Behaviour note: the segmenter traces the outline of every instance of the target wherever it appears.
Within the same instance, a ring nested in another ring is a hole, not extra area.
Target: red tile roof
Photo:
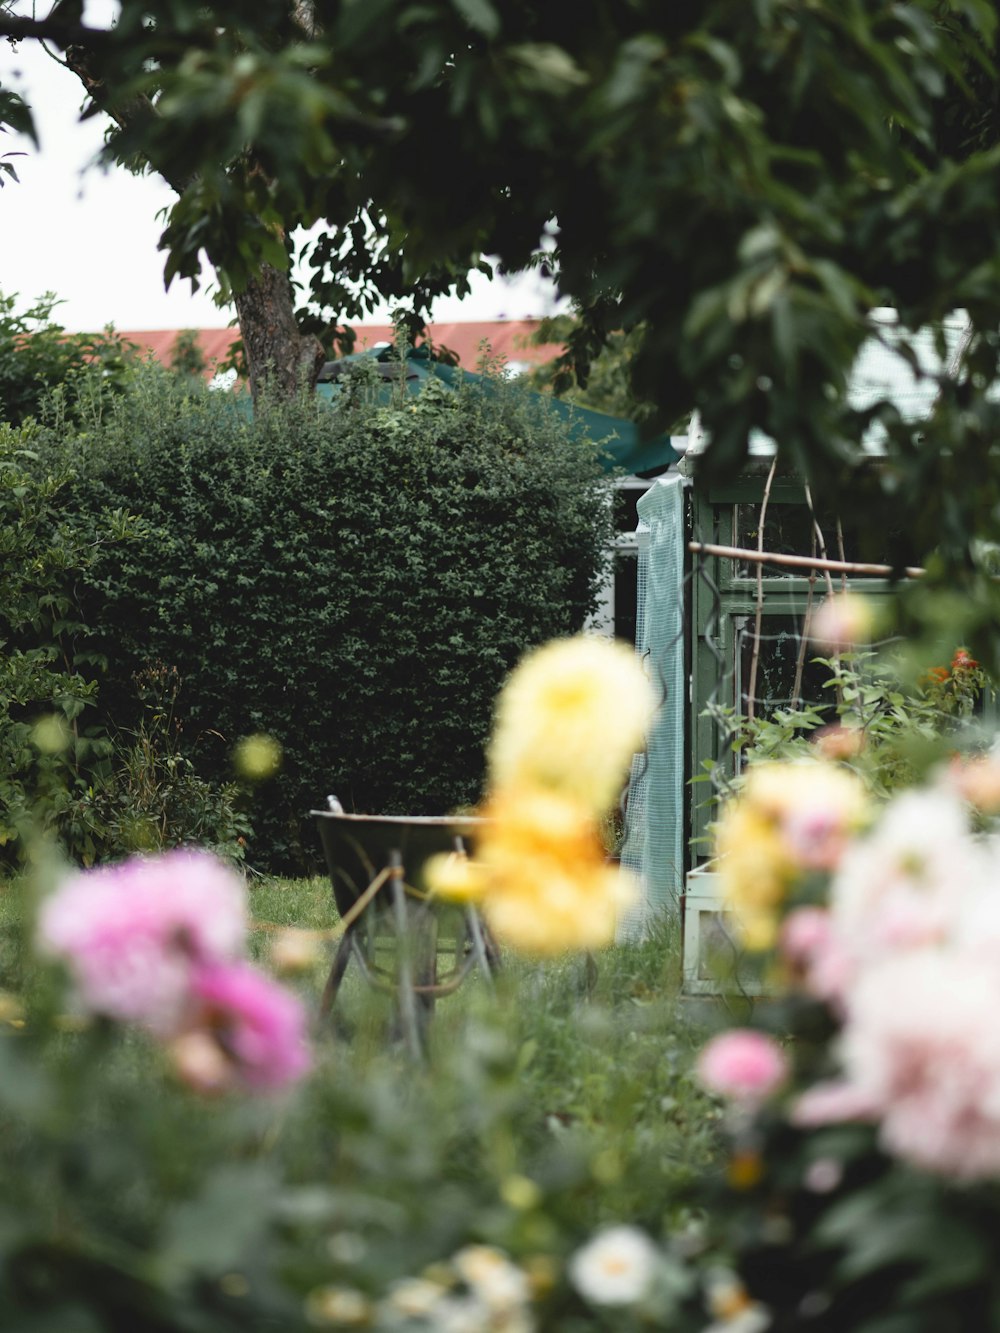
[[[511,362],[540,363],[551,359],[563,350],[562,345],[548,344],[537,347],[524,345],[539,324],[537,320],[431,323],[428,327],[432,342],[456,353],[462,367],[474,370],[482,355],[483,343],[489,348],[490,355]],[[240,337],[238,328],[196,329],[198,344],[209,364],[227,360],[232,343]],[[121,336],[149,352],[158,360],[168,362],[179,330],[127,331],[121,331]],[[391,325],[355,325],[357,350],[392,340],[393,332]],[[330,349],[331,358],[336,354]]]

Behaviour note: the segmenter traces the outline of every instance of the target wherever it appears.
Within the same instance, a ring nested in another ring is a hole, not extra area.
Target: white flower
[[[765,1333],[772,1325],[771,1317],[765,1307],[756,1303],[752,1303],[733,1316],[720,1321],[714,1321],[703,1329],[701,1333]]]
[[[571,1280],[582,1296],[595,1305],[627,1305],[635,1303],[647,1293],[652,1281],[658,1256],[658,1249],[644,1232],[633,1226],[621,1225],[602,1231],[572,1257],[569,1268]]]
[[[309,1294],[306,1303],[306,1315],[311,1324],[321,1327],[327,1326],[346,1327],[363,1325],[369,1322],[372,1311],[372,1304],[365,1295],[359,1291],[349,1288],[327,1286],[316,1289]]]
[[[493,1310],[509,1309],[524,1304],[529,1299],[529,1288],[526,1275],[499,1250],[485,1245],[466,1246],[454,1255],[452,1262],[456,1271],[477,1298]]]
[[[474,1297],[449,1296],[442,1299],[433,1311],[433,1333],[534,1333],[535,1325],[529,1313],[521,1309],[500,1310],[492,1309],[484,1302]]]
[[[385,1305],[395,1312],[411,1319],[430,1318],[446,1295],[446,1289],[438,1283],[422,1278],[407,1278],[394,1283],[386,1298]]]
[[[706,1303],[715,1320],[703,1329],[701,1333],[762,1333],[771,1326],[771,1319],[766,1307],[751,1299],[740,1279],[733,1273],[724,1269],[715,1269],[707,1275]]]

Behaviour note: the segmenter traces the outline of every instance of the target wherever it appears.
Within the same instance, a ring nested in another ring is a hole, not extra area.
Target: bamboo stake
[[[747,718],[749,723],[753,722],[755,714],[756,691],[761,635],[764,598],[762,576],[762,563],[759,562],[757,572],[757,599],[755,615],[754,636],[748,686],[747,705]],[[771,465],[764,488],[758,527],[758,556],[763,555],[763,547],[766,516],[773,480],[776,474],[777,454]]]
[[[805,482],[804,492],[812,520],[815,536],[818,540],[819,550],[821,558],[827,558],[827,550],[824,535],[816,517],[810,487]],[[842,689],[839,682],[840,654],[835,651],[833,655],[837,665],[836,701],[839,709],[843,702]],[[807,613],[803,628],[802,647],[809,634],[810,627],[809,623],[813,586],[810,582],[810,599],[807,605]],[[835,595],[831,571],[823,571],[829,598]],[[845,553],[842,546],[839,553],[843,561]],[[815,571],[810,578],[815,579]],[[838,533],[840,528],[838,517]],[[842,574],[842,580],[846,577]]]
[[[890,577],[895,571],[888,565],[842,561],[816,557],[764,552],[751,549],[696,542],[688,542],[688,552],[760,564],[771,564],[793,568],[825,570],[836,573]],[[902,573],[908,578],[922,577],[926,572],[923,568],[906,566]]]

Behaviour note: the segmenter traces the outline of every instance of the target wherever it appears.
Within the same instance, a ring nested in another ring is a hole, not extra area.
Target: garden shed
[[[638,936],[656,915],[682,912],[690,875],[697,879],[710,855],[708,828],[714,810],[712,775],[732,771],[734,759],[718,718],[733,712],[767,714],[798,699],[820,699],[825,675],[810,663],[815,654],[802,633],[807,614],[831,589],[863,586],[866,595],[891,596],[895,585],[885,572],[859,571],[858,565],[871,562],[870,541],[813,497],[800,478],[775,471],[775,443],[761,436],[752,441],[749,461],[735,481],[695,490],[690,480],[697,454],[706,446],[695,425],[688,439],[676,442],[682,460],[651,482],[637,504],[636,646],[661,694],[660,710],[646,754],[636,758],[628,790],[623,863],[641,879],[642,899],[621,927],[624,937]],[[916,364],[897,350],[892,312],[881,312],[875,336],[860,353],[849,392],[852,406],[863,407],[885,400],[910,421],[929,414],[940,377],[959,356],[967,324],[960,315],[909,340],[917,352]],[[880,533],[881,560],[898,570],[914,562],[903,532]],[[854,566],[851,573],[822,574],[808,562],[824,558]],[[864,443],[876,466],[883,449],[875,429]],[[804,559],[799,567],[780,563],[785,555]],[[760,563],[760,552],[776,559]]]

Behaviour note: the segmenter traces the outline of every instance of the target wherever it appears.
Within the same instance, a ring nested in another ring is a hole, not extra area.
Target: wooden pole
[[[691,553],[708,555],[760,564],[770,564],[798,569],[823,570],[837,573],[888,577],[894,574],[894,568],[888,565],[842,561],[818,557],[776,553],[692,541],[688,543],[688,549]],[[926,572],[922,567],[906,567],[902,570],[906,578],[921,578]]]

